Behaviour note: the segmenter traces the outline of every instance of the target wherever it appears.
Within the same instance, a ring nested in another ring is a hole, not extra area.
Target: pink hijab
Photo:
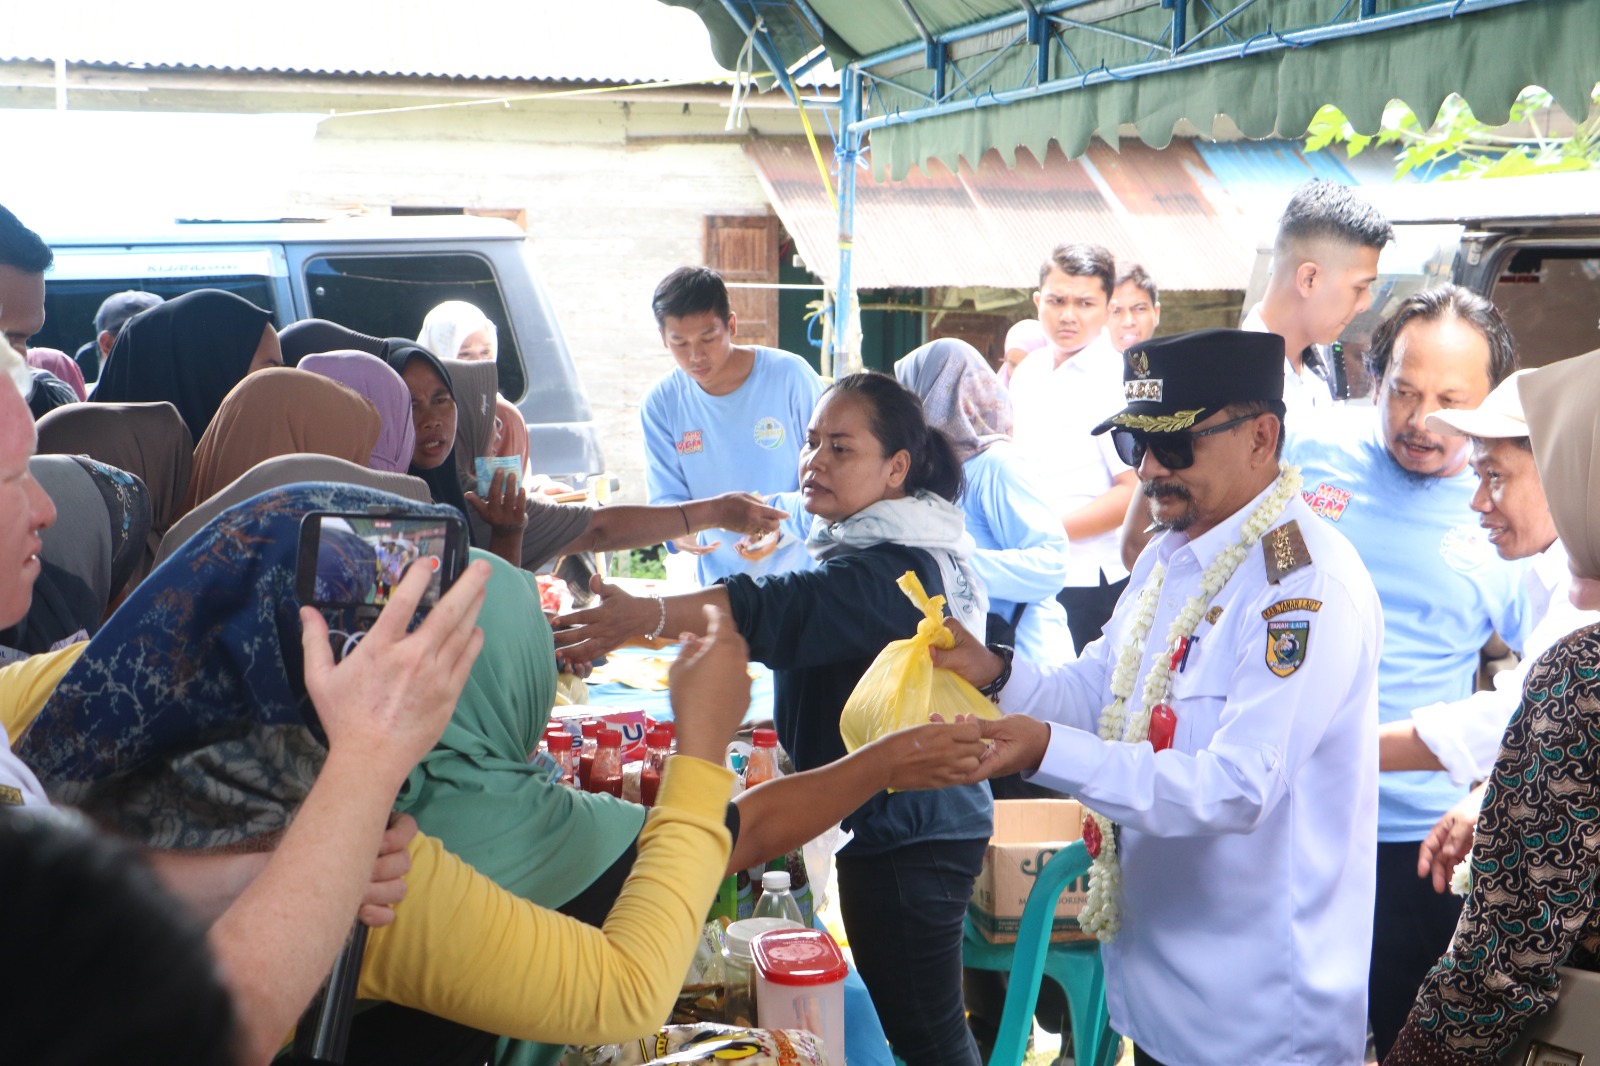
[[[30,348],[27,352],[27,361],[30,366],[45,370],[69,385],[80,402],[87,399],[86,385],[81,371],[72,358],[60,350],[49,348]]]

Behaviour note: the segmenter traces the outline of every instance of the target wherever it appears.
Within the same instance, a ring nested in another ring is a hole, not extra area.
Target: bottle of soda
[[[579,787],[579,777],[578,758],[575,749],[576,738],[568,731],[551,732],[547,738],[549,753],[561,768],[559,780],[562,784],[575,788]]]
[[[804,922],[801,910],[791,891],[790,874],[785,870],[768,870],[761,875],[762,894],[755,907],[754,918],[781,918],[791,920],[803,927]]]
[[[623,773],[621,754],[622,733],[615,729],[602,729],[598,732],[596,753],[593,762],[587,791],[598,793],[608,793],[620,799],[622,795]]]
[[[654,725],[648,730],[646,736],[647,748],[641,771],[640,785],[641,801],[646,807],[654,807],[665,763],[670,753],[669,749],[672,739],[671,733],[661,725]]]
[[[758,728],[753,731],[752,740],[752,750],[743,775],[745,788],[749,789],[780,776],[777,757],[778,741],[776,729]]]
[[[597,750],[597,742],[602,726],[598,720],[586,720],[581,724],[582,734],[582,742],[579,754],[580,785],[584,791],[594,791],[591,787],[591,773]]]

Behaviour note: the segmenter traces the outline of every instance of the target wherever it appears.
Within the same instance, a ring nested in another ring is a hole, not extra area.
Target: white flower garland
[[[1146,639],[1152,627],[1166,574],[1164,566],[1157,563],[1141,593],[1127,637],[1111,677],[1112,702],[1101,711],[1097,732],[1101,740],[1140,744],[1147,739],[1152,710],[1167,699],[1171,687],[1174,651],[1196,631],[1210,601],[1222,590],[1252,548],[1272,528],[1301,487],[1299,468],[1280,462],[1280,473],[1273,490],[1244,522],[1238,540],[1220,553],[1202,575],[1200,594],[1191,597],[1169,626],[1165,648],[1154,656],[1142,690],[1140,708],[1130,717],[1126,712],[1126,702],[1132,691],[1143,657]],[[1092,861],[1086,902],[1079,916],[1080,927],[1104,942],[1112,942],[1119,931],[1120,863],[1117,856],[1114,822],[1098,813],[1087,811],[1100,837],[1099,853]]]

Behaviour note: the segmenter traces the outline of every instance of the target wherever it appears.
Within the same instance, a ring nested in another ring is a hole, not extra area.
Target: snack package
[[[957,715],[973,715],[992,720],[1001,716],[998,708],[966,681],[951,671],[934,667],[929,647],[952,648],[955,636],[943,624],[944,596],[928,597],[915,572],[907,571],[896,583],[924,615],[915,636],[889,643],[880,653],[856,685],[843,710],[839,728],[848,750],[852,752],[868,743],[893,732],[927,723],[933,712],[952,722]]]
[[[709,1064],[736,1061],[745,1066],[826,1066],[829,1062],[820,1037],[804,1030],[768,1030],[707,1024],[667,1027],[644,1039],[626,1044],[573,1049],[563,1061],[565,1066],[679,1066],[683,1064]]]

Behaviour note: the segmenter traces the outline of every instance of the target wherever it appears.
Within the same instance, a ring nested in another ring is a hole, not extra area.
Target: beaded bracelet
[[[650,598],[655,599],[660,609],[660,615],[658,624],[654,631],[648,634],[646,639],[653,640],[659,638],[664,631],[667,619],[667,610],[663,599],[659,596],[653,596]]]

